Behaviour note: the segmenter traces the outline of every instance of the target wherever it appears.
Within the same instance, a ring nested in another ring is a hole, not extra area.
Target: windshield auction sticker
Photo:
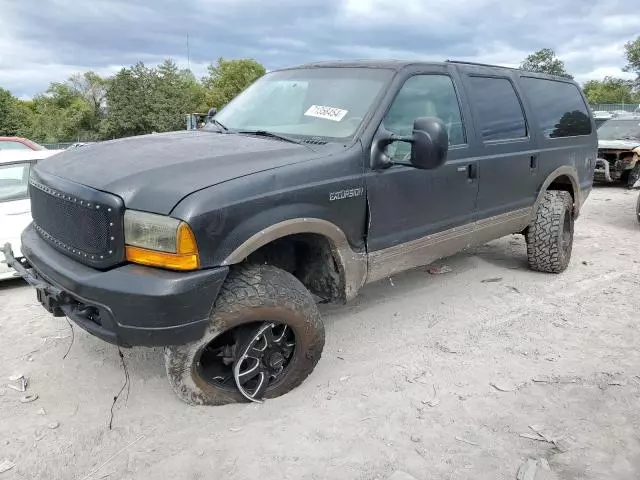
[[[338,122],[342,120],[349,111],[333,107],[322,106],[316,105],[312,105],[303,115],[308,116],[315,117],[330,120]]]

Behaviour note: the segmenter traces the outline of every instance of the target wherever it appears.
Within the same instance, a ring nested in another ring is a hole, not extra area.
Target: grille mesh
[[[109,217],[106,211],[80,205],[78,201],[70,200],[53,195],[31,185],[30,187],[31,211],[34,222],[38,227],[51,236],[54,241],[61,242],[66,248],[70,247],[88,254],[99,255],[109,250],[110,237],[109,239]]]

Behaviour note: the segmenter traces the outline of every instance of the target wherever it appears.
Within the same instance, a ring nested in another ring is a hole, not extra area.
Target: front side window
[[[443,121],[447,129],[450,146],[466,144],[466,136],[458,100],[454,85],[450,77],[446,75],[416,75],[407,80],[398,93],[382,122],[383,127],[396,135],[405,136],[411,135],[415,118],[423,117],[436,117]],[[394,160],[403,160],[410,153],[411,145],[403,142],[394,142],[388,148],[387,154]]]
[[[389,82],[394,73],[392,70],[363,68],[328,68],[305,68],[272,72],[262,77],[239,95],[215,116],[216,120],[232,131],[256,131],[261,130],[282,134],[307,137],[318,137],[344,139],[354,135],[368,113],[373,107],[384,86]],[[214,123],[204,128],[217,128]]]
[[[477,113],[483,141],[498,141],[518,139],[527,137],[527,127],[522,107],[512,84],[508,79],[491,77],[471,76],[469,82],[472,91],[471,97]]]
[[[542,131],[546,137],[551,138],[571,137],[591,134],[592,127],[587,107],[577,87],[573,84],[559,81],[530,77],[521,77],[521,84],[525,94],[535,113]]]
[[[28,198],[28,181],[31,162],[20,162],[22,163],[0,164],[0,202],[18,200]]]

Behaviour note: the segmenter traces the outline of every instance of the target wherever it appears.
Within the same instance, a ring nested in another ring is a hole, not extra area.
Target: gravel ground
[[[430,276],[424,267],[370,286],[349,306],[324,309],[328,337],[323,357],[313,374],[296,391],[262,404],[240,404],[221,407],[188,407],[174,396],[165,378],[160,349],[124,350],[130,384],[114,407],[112,430],[109,426],[112,400],[123,385],[124,373],[117,349],[76,328],[72,347],[71,329],[64,319],[51,317],[36,303],[34,291],[19,281],[0,284],[0,471],[4,460],[15,464],[0,479],[208,479],[383,479],[400,469],[419,479],[515,479],[518,469],[529,458],[536,459],[537,479],[636,479],[640,477],[640,309],[640,229],[633,212],[637,195],[614,186],[593,191],[577,224],[573,257],[569,270],[558,277],[527,271],[524,238],[511,236],[441,262],[453,268],[451,273]],[[6,387],[9,375],[24,374],[29,380],[27,393],[39,395],[33,403],[20,403],[22,394]]]

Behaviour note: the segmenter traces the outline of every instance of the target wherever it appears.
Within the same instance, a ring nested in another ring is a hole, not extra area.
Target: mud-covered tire
[[[296,344],[293,356],[282,377],[265,391],[264,398],[273,398],[284,394],[300,385],[313,370],[321,356],[325,339],[323,323],[312,295],[294,276],[280,269],[267,265],[247,265],[235,269],[230,272],[215,302],[206,332],[200,340],[185,345],[165,347],[165,366],[169,382],[180,399],[191,405],[218,405],[248,401],[238,390],[223,388],[206,381],[200,374],[196,366],[203,348],[220,334],[240,325],[256,322],[273,321],[285,324],[294,331]]]
[[[573,213],[573,201],[571,196],[568,192],[551,190],[545,192],[537,209],[536,216],[526,232],[527,252],[529,266],[532,270],[549,273],[561,273],[568,267],[571,256],[573,241],[574,220]]]

